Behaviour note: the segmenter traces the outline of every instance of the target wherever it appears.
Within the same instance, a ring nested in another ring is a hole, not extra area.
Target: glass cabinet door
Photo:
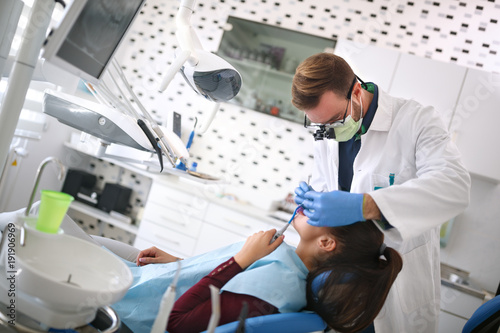
[[[303,113],[295,108],[291,102],[291,93],[292,81],[296,68],[300,62],[309,56],[321,52],[333,52],[335,44],[334,40],[302,33],[230,16],[227,23],[217,54],[227,60],[240,72],[243,82],[242,87],[238,95],[230,102],[250,109],[299,123],[303,123]]]

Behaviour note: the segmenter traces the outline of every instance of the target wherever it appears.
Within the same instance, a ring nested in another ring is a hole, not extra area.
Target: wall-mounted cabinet
[[[383,90],[396,97],[416,100],[423,105],[433,106],[442,117],[444,122],[448,126],[461,91],[467,69],[458,65],[441,62],[374,46],[362,44],[346,40],[339,39],[334,52],[345,59],[361,79],[374,82]]]
[[[299,123],[303,123],[303,113],[295,108],[291,103],[291,89],[293,76],[296,68],[300,62],[309,56],[324,51],[333,52],[335,45],[334,40],[311,35],[234,17],[229,17],[226,26],[219,48],[218,54],[232,64],[242,75],[243,84],[239,94],[230,102],[244,107]]]
[[[493,182],[500,183],[500,151],[495,144],[498,140],[497,133],[497,127],[500,122],[500,74],[496,74],[488,72],[472,69],[468,69],[465,80],[453,117],[451,128],[452,133],[456,134],[456,143],[462,154],[463,161],[468,169],[472,174]]]
[[[474,69],[469,69],[454,64],[441,62],[378,47],[356,43],[348,40],[338,39],[334,52],[345,59],[363,80],[372,81],[393,96],[415,100],[424,105],[433,106],[439,112],[455,139],[467,169],[474,175],[489,181],[500,182],[500,153],[494,149],[487,149],[488,145],[497,141],[495,127],[500,121],[500,113],[497,108],[500,103],[500,75]]]
[[[464,80],[467,68],[449,63],[442,62],[407,54],[401,54],[389,92],[393,96],[416,100],[424,106],[433,106],[442,117],[447,127],[450,122],[452,114],[460,94],[460,90]]]
[[[359,43],[343,39],[339,39],[336,44],[334,53],[346,60],[353,70],[360,78],[366,82],[372,82],[376,83],[378,87],[385,91],[389,91],[390,85],[396,70],[401,53],[394,50]]]

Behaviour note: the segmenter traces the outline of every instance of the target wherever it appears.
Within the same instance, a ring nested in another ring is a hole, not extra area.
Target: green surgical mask
[[[335,135],[334,141],[335,140],[339,142],[344,142],[348,141],[354,137],[354,136],[359,130],[361,126],[363,117],[363,112],[362,103],[360,97],[360,119],[356,122],[352,117],[352,101],[351,104],[351,114],[347,117],[342,125],[333,127]]]

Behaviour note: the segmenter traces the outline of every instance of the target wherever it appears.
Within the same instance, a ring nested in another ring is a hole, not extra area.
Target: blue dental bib
[[[305,293],[308,270],[295,252],[294,248],[283,242],[273,253],[255,262],[244,271],[232,278],[221,290],[255,296],[277,307],[280,312],[293,312],[300,311],[306,304],[306,298]],[[178,263],[158,264],[151,264],[139,267],[134,263],[123,260],[132,272],[134,279],[131,287],[123,299],[112,305],[122,321],[134,332],[138,333],[150,331],[158,312],[162,296],[174,278]],[[191,287],[220,264],[232,257],[240,250],[245,242],[239,242],[210,252],[186,259],[181,262],[182,268],[177,285],[176,300]]]

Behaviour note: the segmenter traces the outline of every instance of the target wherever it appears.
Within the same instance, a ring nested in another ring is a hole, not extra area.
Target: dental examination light
[[[228,101],[237,95],[242,85],[242,79],[240,74],[233,66],[223,59],[212,53],[204,50],[190,22],[196,0],[182,0],[176,18],[176,27],[177,25],[176,37],[178,41],[180,51],[177,53],[176,58],[168,69],[159,87],[160,92],[165,91],[177,72],[181,73],[185,80],[194,91],[208,100],[215,102],[214,108],[205,117],[205,119],[201,121],[197,131],[203,133],[207,130],[219,107],[219,103]]]

